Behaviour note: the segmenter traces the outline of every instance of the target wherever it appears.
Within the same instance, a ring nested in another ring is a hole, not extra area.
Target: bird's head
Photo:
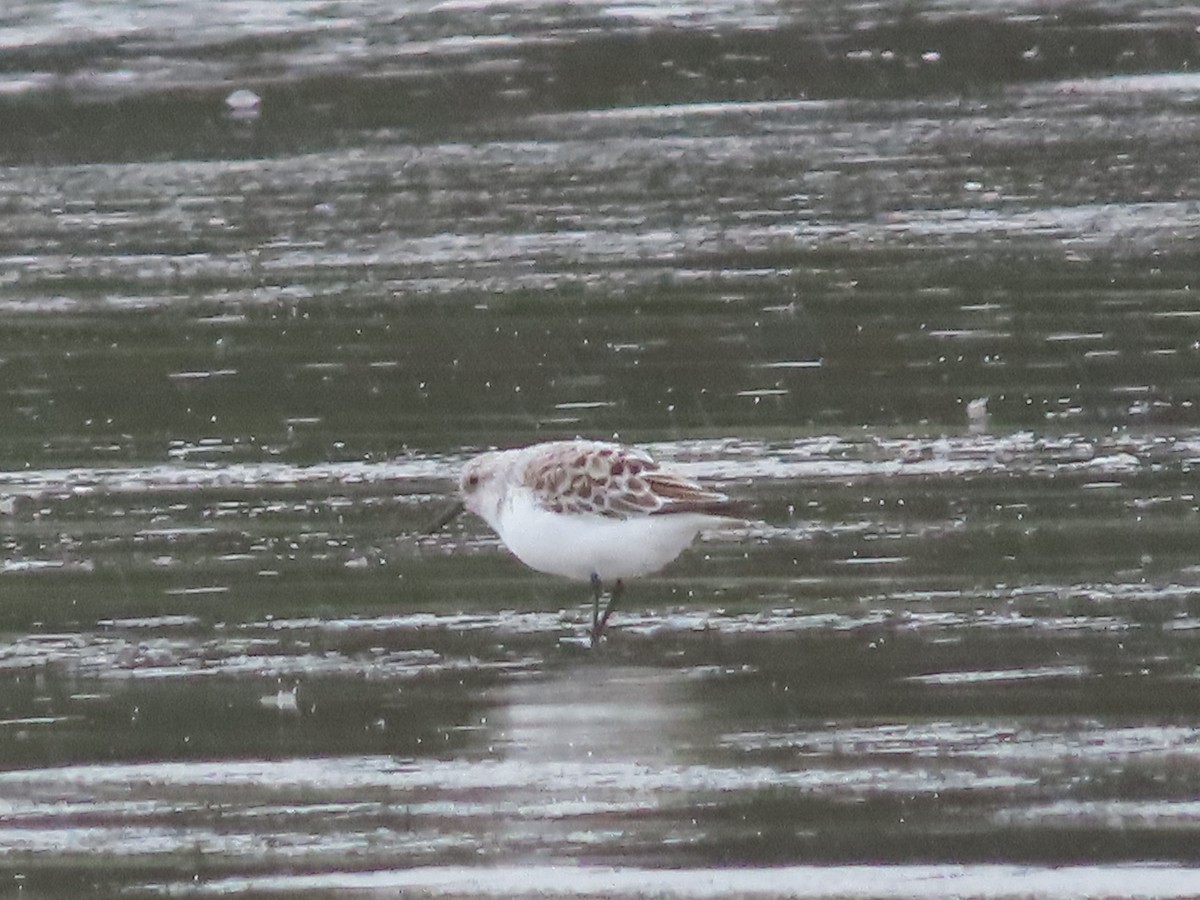
[[[469,510],[491,524],[498,518],[500,505],[504,494],[504,479],[508,476],[504,455],[500,452],[484,453],[472,459],[464,467],[459,478],[457,501],[426,529],[428,534],[441,529],[465,510]]]

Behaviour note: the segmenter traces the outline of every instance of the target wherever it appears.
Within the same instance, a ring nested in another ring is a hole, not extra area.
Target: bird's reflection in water
[[[639,847],[656,854],[671,835],[673,815],[664,808],[680,801],[677,782],[699,718],[693,685],[681,671],[590,663],[551,673],[547,678],[511,684],[493,715],[492,750],[508,764],[521,767],[524,777],[509,782],[502,802],[504,843],[538,858],[587,855],[600,859],[619,845],[625,854],[636,854]]]
[[[676,760],[679,743],[696,719],[690,684],[680,671],[642,667],[600,664],[583,665],[553,673],[547,678],[509,684],[497,716],[496,748],[511,760],[608,764],[665,764]]]

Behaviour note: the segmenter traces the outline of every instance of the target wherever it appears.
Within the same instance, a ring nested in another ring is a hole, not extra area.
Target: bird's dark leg
[[[593,572],[590,578],[593,590],[593,601],[592,642],[594,646],[595,640],[596,630],[598,626],[600,614],[600,601],[602,594],[602,583],[598,573]]]
[[[624,591],[624,585],[622,580],[618,579],[615,583],[610,595],[609,601],[603,613],[593,627],[591,642],[594,648],[603,636],[605,630],[610,617],[617,607]]]

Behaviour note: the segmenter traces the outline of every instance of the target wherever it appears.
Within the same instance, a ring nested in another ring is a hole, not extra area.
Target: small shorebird
[[[654,573],[676,558],[703,529],[740,522],[744,505],[665,468],[643,452],[612,443],[576,440],[541,443],[521,448],[484,453],[467,462],[459,480],[459,500],[429,528],[436,532],[465,509],[483,518],[518,559],[535,570],[591,583],[593,590],[592,646],[599,642],[623,592],[624,579]],[[600,602],[605,582],[613,584],[609,601],[601,615]]]

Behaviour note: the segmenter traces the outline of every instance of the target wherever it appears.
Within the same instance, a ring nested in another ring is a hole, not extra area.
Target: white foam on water
[[[366,872],[337,872],[303,875],[272,875],[222,879],[179,891],[201,895],[222,895],[254,891],[295,895],[307,891],[419,891],[424,896],[529,897],[579,896],[594,897],[649,896],[664,898],[788,897],[793,898],[926,898],[1001,900],[1032,897],[1072,900],[1119,897],[1140,900],[1194,895],[1200,886],[1200,869],[1151,865],[1046,866],[982,865],[813,866],[712,869],[708,868],[658,869],[552,865],[493,867],[436,867]]]

